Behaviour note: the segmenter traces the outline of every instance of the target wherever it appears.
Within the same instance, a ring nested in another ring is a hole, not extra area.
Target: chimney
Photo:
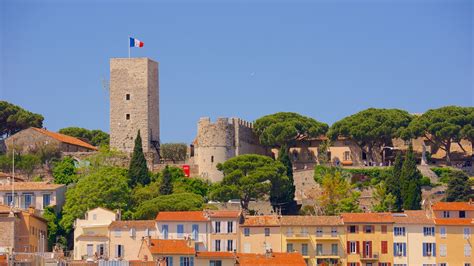
[[[472,199],[473,198],[469,198],[469,205],[474,205],[474,203]]]
[[[266,253],[265,254],[266,258],[271,258],[273,254],[272,249],[271,247],[270,249],[266,249]]]

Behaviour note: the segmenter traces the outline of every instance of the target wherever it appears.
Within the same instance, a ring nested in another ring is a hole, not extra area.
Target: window
[[[349,161],[351,160],[350,155],[350,151],[345,151],[343,155],[343,160],[345,161]]]
[[[446,238],[446,227],[440,227],[439,233],[440,233],[441,238]]]
[[[302,252],[303,257],[304,256],[308,256],[308,244],[302,244],[302,250],[301,248]]]
[[[227,233],[233,233],[233,221],[228,221],[227,226]]]
[[[358,226],[352,225],[353,226],[348,226],[348,229],[349,233],[357,233],[358,231]]]
[[[92,216],[92,220],[97,220],[97,214],[94,213]]]
[[[130,94],[126,94],[126,100],[130,100]]]
[[[222,266],[222,261],[220,260],[210,260],[209,265],[210,266]]]
[[[197,224],[193,224],[192,227],[192,239],[194,240],[198,240],[199,234],[199,225]]]
[[[374,231],[374,230],[373,226],[369,225],[365,225],[367,226],[364,226],[364,232],[367,233],[373,233]]]
[[[177,238],[183,238],[184,230],[184,225],[182,224],[178,224],[177,227]]]
[[[136,229],[134,228],[130,228],[129,232],[129,236],[131,237],[135,237],[136,233]]]
[[[471,266],[471,264],[469,263],[464,263],[464,266]]]
[[[5,205],[7,205],[11,206],[12,202],[13,202],[13,198],[12,194],[7,194],[6,196],[6,200]]]
[[[194,246],[195,251],[199,251],[199,243],[196,242],[195,241]]]
[[[436,255],[436,244],[434,243],[422,243],[422,253],[424,257],[428,257],[432,256],[435,257]]]
[[[119,228],[115,228],[117,229],[114,229],[114,236],[117,237],[121,237],[121,230]]]
[[[464,247],[464,256],[466,257],[470,257],[471,255],[471,248],[470,244],[465,244]]]
[[[381,225],[381,233],[386,234],[387,232],[387,225]]]
[[[289,243],[287,243],[287,252],[290,253],[294,251],[293,246],[293,244]]]
[[[318,227],[316,230],[316,236],[321,237],[322,237],[323,233],[323,228],[322,227]]]
[[[115,257],[120,258],[124,257],[124,245],[116,245],[115,248]]]
[[[331,244],[331,255],[338,255],[338,244]]]
[[[216,221],[215,224],[215,233],[220,233],[221,231],[221,225],[220,221]]]
[[[463,231],[464,235],[463,238],[465,239],[469,239],[471,234],[471,228],[465,227],[464,229],[463,227]]]
[[[43,209],[48,206],[50,205],[50,198],[51,200],[50,196],[52,195],[48,194],[43,194]]]
[[[383,254],[387,254],[388,252],[388,242],[386,241],[381,241],[381,253]]]
[[[168,225],[162,225],[162,233],[163,239],[168,239]]]
[[[214,161],[214,156],[211,156],[211,163],[215,162]]]
[[[439,266],[447,266],[447,263],[440,263]]]
[[[450,212],[448,211],[443,211],[443,218],[449,218],[450,216]]]
[[[331,236],[333,237],[337,237],[338,232],[337,231],[337,227],[332,227],[331,230]]]
[[[348,263],[348,266],[358,266],[358,263]]]
[[[33,199],[32,201],[33,195],[31,194],[24,194],[23,197],[23,208],[25,209],[29,208],[32,204]]]
[[[180,257],[180,266],[194,266],[194,257]]]
[[[394,264],[394,266],[407,266],[407,264]]]
[[[100,244],[98,245],[97,246],[97,252],[99,256],[104,256],[105,254],[105,244]]]
[[[389,266],[389,263],[380,263],[377,265],[382,266]]]
[[[166,258],[165,256],[165,261],[167,266],[173,266],[173,257],[171,256],[167,256]]]
[[[301,235],[303,236],[307,236],[308,234],[308,229],[306,227],[302,227],[304,228],[301,228]]]
[[[439,249],[439,253],[441,254],[438,254],[442,257],[446,257],[447,255],[447,248],[446,244],[440,244]]]
[[[266,228],[264,229],[265,235],[266,236],[270,236],[270,228]]]
[[[352,254],[356,254],[358,250],[358,246],[356,241],[350,241],[349,244],[349,253]]]
[[[233,244],[233,240],[227,240],[227,251],[234,251]]]
[[[405,257],[406,257],[406,243],[396,243],[398,242],[394,243],[394,256]]]
[[[466,218],[466,216],[465,211],[459,211],[459,218]]]
[[[215,240],[215,251],[221,251],[221,240]]]
[[[424,236],[434,236],[435,234],[435,228],[433,227],[424,227],[423,230]]]
[[[150,236],[150,230],[151,229],[147,228],[145,230],[145,236]]]
[[[93,244],[87,244],[87,255],[88,257],[92,257],[93,255]]]
[[[130,120],[130,114],[126,114],[126,120]]]
[[[318,256],[323,255],[323,245],[321,244],[317,244],[316,247],[316,253]]]
[[[244,236],[249,236],[250,234],[250,228],[244,228]]]
[[[394,235],[397,236],[405,236],[405,227],[394,227]]]

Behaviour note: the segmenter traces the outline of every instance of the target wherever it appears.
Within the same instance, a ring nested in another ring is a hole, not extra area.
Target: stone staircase
[[[431,170],[430,166],[426,165],[417,165],[418,170],[422,173],[422,175],[430,178],[431,183],[438,183],[438,179],[439,179],[437,175]]]

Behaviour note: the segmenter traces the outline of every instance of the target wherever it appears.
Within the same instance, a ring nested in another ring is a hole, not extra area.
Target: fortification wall
[[[253,130],[253,123],[243,120],[239,118],[232,118],[232,122],[234,126],[235,133],[235,137],[236,155],[249,154],[254,154],[269,155],[269,151],[261,145],[258,138],[255,134]]]

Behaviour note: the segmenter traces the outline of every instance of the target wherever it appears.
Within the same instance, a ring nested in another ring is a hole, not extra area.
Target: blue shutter
[[[422,249],[423,251],[423,256],[426,257],[427,255],[426,247],[426,243],[422,243],[423,247]]]
[[[169,265],[167,266],[173,266],[173,257],[172,256],[168,257],[168,259]]]
[[[403,256],[406,257],[406,243],[402,243],[403,252]]]
[[[436,255],[436,243],[432,243],[433,251],[432,252],[432,256],[435,257]]]
[[[394,243],[393,243],[393,253],[395,257],[397,253],[397,251],[396,245],[398,244]]]
[[[194,257],[190,257],[190,266],[194,266]]]
[[[180,266],[183,266],[184,264],[184,257],[180,257]]]

